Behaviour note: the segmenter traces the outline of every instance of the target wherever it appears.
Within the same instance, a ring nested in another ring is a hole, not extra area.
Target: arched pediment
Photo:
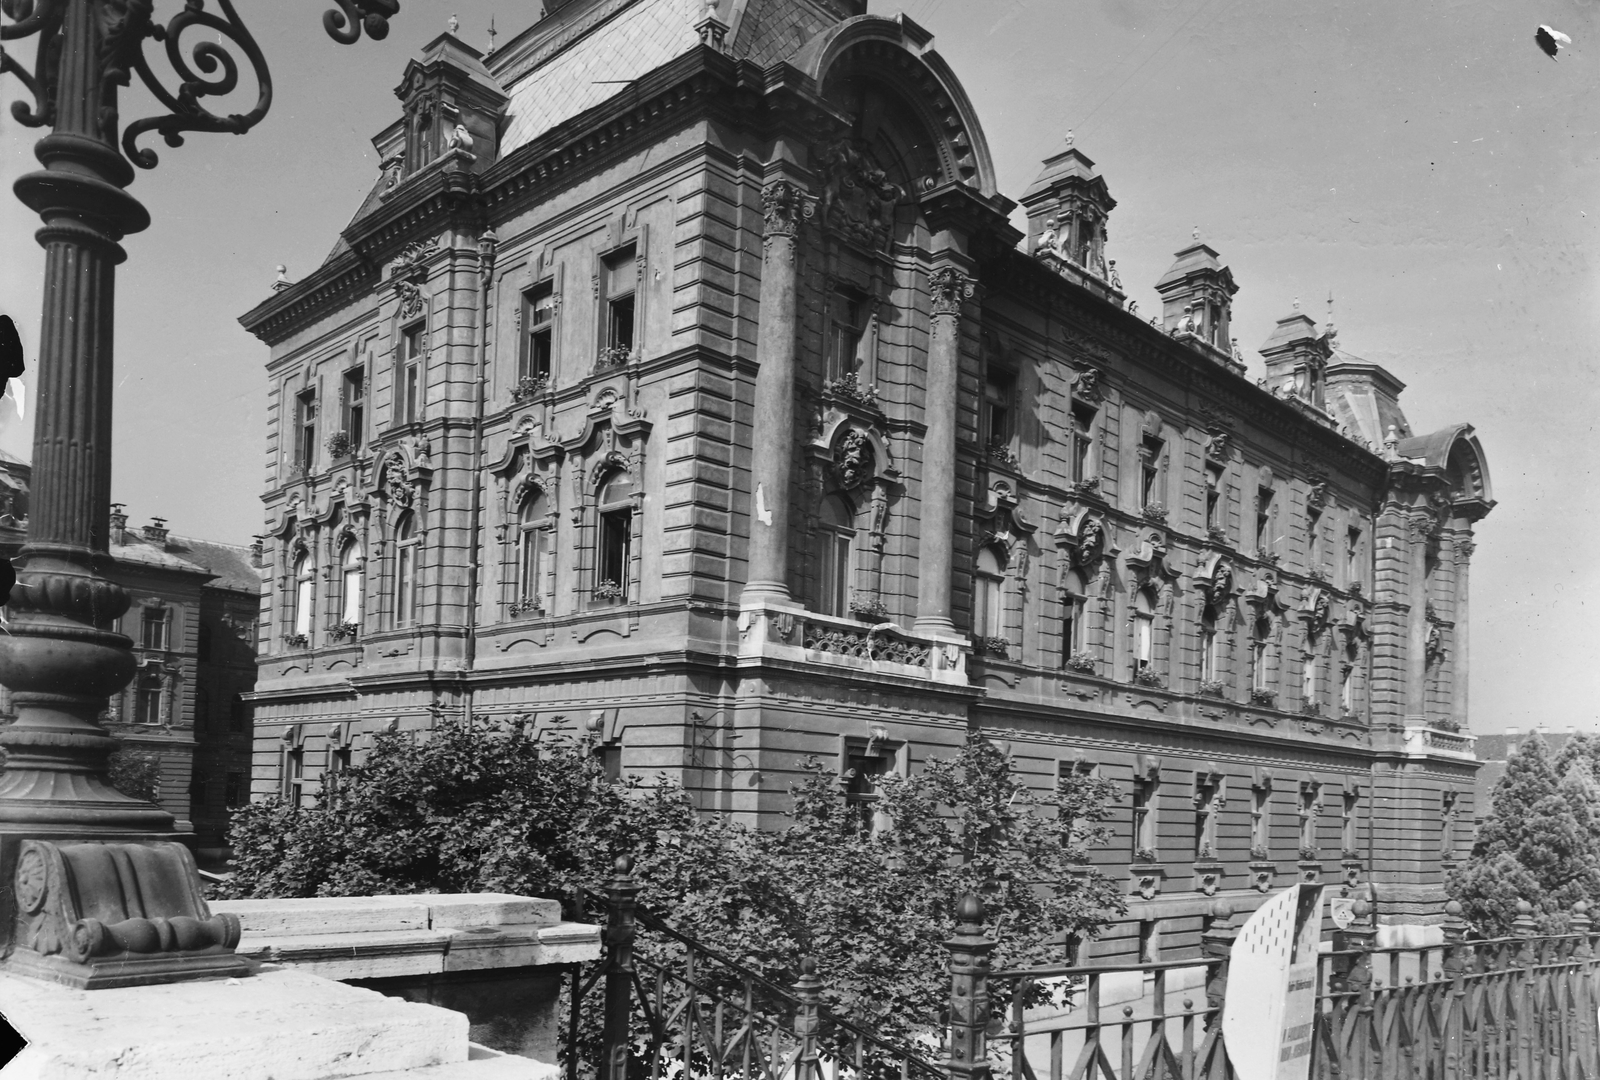
[[[932,35],[906,17],[860,16],[847,19],[812,38],[790,62],[815,80],[825,97],[852,98],[864,86],[880,87],[907,113],[915,116],[921,133],[886,131],[902,155],[911,182],[924,185],[910,194],[952,181],[974,187],[987,198],[999,193],[986,140],[970,100],[946,62],[933,47]],[[858,131],[858,135],[878,144],[875,131]],[[853,111],[861,103],[852,99],[847,106]],[[915,147],[920,133],[923,147]]]

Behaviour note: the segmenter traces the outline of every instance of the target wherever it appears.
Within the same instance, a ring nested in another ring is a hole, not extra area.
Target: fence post
[[[1534,1043],[1538,1027],[1536,1012],[1536,989],[1534,971],[1536,959],[1533,941],[1539,930],[1533,917],[1531,904],[1524,899],[1519,899],[1516,906],[1517,914],[1513,922],[1512,933],[1519,941],[1517,954],[1513,962],[1520,970],[1516,979],[1516,1002],[1510,1014],[1516,1026],[1515,1037],[1516,1070],[1519,1078],[1532,1078],[1538,1076],[1534,1071],[1536,1052]]]
[[[1567,969],[1568,993],[1565,997],[1569,1008],[1569,1045],[1565,1048],[1571,1062],[1593,1062],[1600,1051],[1600,1019],[1597,1015],[1597,1004],[1593,991],[1593,977],[1591,965],[1593,953],[1590,941],[1592,922],[1588,914],[1589,904],[1579,900],[1572,908],[1571,931],[1577,938],[1571,944],[1569,958],[1572,966]]]
[[[990,1022],[990,1000],[988,987],[989,955],[997,943],[985,936],[983,928],[984,908],[978,897],[969,893],[958,904],[956,933],[945,944],[950,953],[951,987],[949,1029],[950,1056],[945,1065],[952,1080],[992,1080],[987,1050],[987,1032]]]
[[[1202,955],[1208,959],[1217,959],[1221,962],[1209,972],[1205,989],[1208,1007],[1214,1011],[1208,1019],[1207,1028],[1220,1030],[1222,1010],[1225,998],[1231,950],[1239,932],[1232,924],[1233,906],[1229,900],[1220,899],[1212,902],[1209,907],[1201,937]]]
[[[1376,1037],[1375,1002],[1373,987],[1372,953],[1376,945],[1377,931],[1373,918],[1373,905],[1366,899],[1359,897],[1351,908],[1356,921],[1349,927],[1335,934],[1334,949],[1355,954],[1344,957],[1338,962],[1339,977],[1344,991],[1355,996],[1354,1007],[1345,1005],[1344,1023],[1354,1027],[1340,1032],[1339,1048],[1350,1056],[1339,1062],[1341,1074],[1356,1080],[1365,1080],[1382,1075],[1382,1041]]]
[[[1443,1004],[1444,1013],[1440,1027],[1443,1039],[1444,1058],[1442,1080],[1456,1080],[1470,1073],[1472,1066],[1463,1067],[1462,1060],[1466,1030],[1465,1017],[1465,978],[1468,968],[1468,959],[1472,946],[1465,941],[1468,927],[1462,916],[1463,910],[1459,901],[1451,900],[1446,904],[1443,930],[1445,949],[1441,972],[1451,986]]]
[[[608,887],[608,907],[605,940],[607,948],[603,1032],[603,1054],[600,1080],[627,1080],[629,1050],[631,1041],[632,982],[634,978],[634,951],[637,897],[640,888],[632,876],[632,858],[622,855],[614,862],[615,874]]]
[[[794,1021],[794,1034],[799,1044],[799,1053],[796,1064],[795,1080],[821,1080],[820,1057],[817,1040],[820,1030],[820,992],[823,982],[816,974],[816,961],[808,956],[801,961],[801,976],[792,986],[798,1001]]]

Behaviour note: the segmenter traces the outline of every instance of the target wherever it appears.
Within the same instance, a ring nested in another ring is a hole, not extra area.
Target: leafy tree
[[[1571,909],[1575,902],[1600,900],[1600,790],[1585,752],[1570,754],[1564,774],[1558,774],[1546,743],[1536,734],[1520,747],[1495,789],[1492,811],[1485,821],[1468,863],[1450,877],[1449,890],[1462,904],[1465,917],[1482,932],[1493,936],[1509,935],[1518,899],[1525,899],[1533,906],[1535,920],[1542,932],[1559,933],[1567,928]]]
[[[955,758],[932,761],[917,776],[882,779],[874,829],[821,764],[807,764],[786,829],[761,831],[695,812],[681,788],[671,783],[609,782],[585,743],[567,737],[536,741],[518,729],[446,720],[424,738],[381,734],[368,758],[306,808],[271,799],[236,811],[230,836],[238,867],[226,891],[231,896],[296,896],[492,890],[569,899],[579,890],[602,894],[619,853],[633,856],[642,905],[694,939],[779,984],[793,983],[805,958],[813,959],[830,1009],[890,1037],[915,1035],[937,1018],[948,993],[947,949],[959,899],[969,890],[984,897],[1001,966],[1060,960],[1064,935],[1092,936],[1123,905],[1116,885],[1086,865],[1085,847],[1106,840],[1102,808],[1115,797],[1109,782],[1074,776],[1046,794],[1033,791],[997,748],[974,733]],[[663,959],[678,947],[645,934],[640,953]]]
[[[161,758],[154,752],[123,748],[112,753],[108,760],[109,779],[112,786],[124,795],[149,802],[157,802],[160,789]]]

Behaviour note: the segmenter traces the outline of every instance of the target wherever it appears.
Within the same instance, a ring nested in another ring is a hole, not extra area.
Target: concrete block
[[[430,914],[430,924],[433,929],[456,929],[508,925],[524,925],[553,926],[560,922],[560,904],[557,900],[496,893],[471,893],[467,894],[435,894],[414,898],[426,901]]]
[[[42,1080],[167,1080],[225,1076],[233,1080],[317,1080],[464,1064],[468,1061],[468,1019],[461,1013],[400,1000],[291,969],[269,968],[254,977],[89,991],[0,974],[0,1011],[28,1042],[27,1051],[6,1068],[4,1076]]]
[[[268,936],[383,931],[426,930],[429,926],[428,896],[385,896],[381,897],[340,897],[293,899],[222,900],[209,902],[213,913],[231,912],[240,918],[242,931],[246,936],[261,935]]]

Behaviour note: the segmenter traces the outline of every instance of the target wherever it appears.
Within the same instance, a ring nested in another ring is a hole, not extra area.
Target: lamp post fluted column
[[[56,50],[53,87],[42,83],[39,121],[54,127],[35,147],[43,169],[23,175],[13,186],[20,200],[42,216],[37,238],[46,251],[43,310],[40,330],[28,543],[21,550],[7,633],[0,635],[0,681],[12,690],[18,719],[0,734],[8,758],[0,779],[0,833],[85,836],[172,833],[174,817],[159,807],[118,793],[105,778],[106,760],[118,743],[96,722],[108,699],[133,678],[134,658],[128,638],[110,628],[130,603],[125,591],[102,575],[107,557],[111,470],[113,332],[115,269],[126,257],[118,241],[150,224],[146,209],[123,190],[135,175],[115,144],[117,84],[126,81],[127,34],[137,43],[144,33],[137,2],[119,21],[102,0],[66,0],[51,6],[59,19],[38,47]]]

